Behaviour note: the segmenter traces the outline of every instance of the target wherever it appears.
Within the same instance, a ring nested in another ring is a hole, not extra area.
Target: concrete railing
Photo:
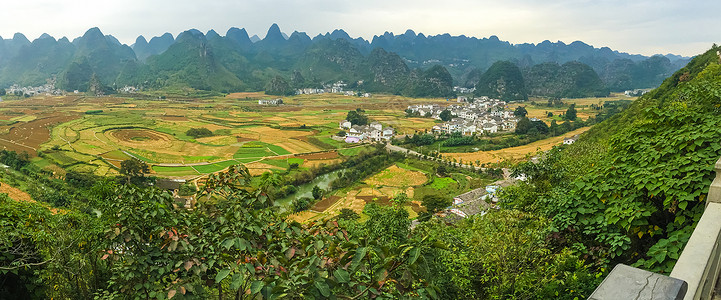
[[[703,214],[670,275],[666,276],[652,273],[623,265],[617,265],[589,298],[593,300],[616,299],[650,299],[701,300],[714,299],[720,286],[718,282],[721,271],[721,158],[715,165],[716,176],[710,187],[706,202],[706,208]]]
[[[686,281],[688,285],[688,292],[683,299],[710,299],[714,297],[720,272],[719,265],[721,258],[721,159],[715,164],[716,176],[710,187],[705,210],[692,235],[685,247],[670,276]]]

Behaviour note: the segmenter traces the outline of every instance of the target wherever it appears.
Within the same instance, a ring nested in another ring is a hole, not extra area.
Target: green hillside
[[[662,85],[633,103],[629,109],[593,127],[576,142],[560,151],[551,151],[539,165],[527,164],[521,165],[516,172],[529,174],[530,180],[525,186],[526,191],[517,190],[506,195],[508,207],[518,207],[548,216],[552,221],[551,227],[559,238],[558,242],[567,245],[575,244],[576,251],[590,258],[589,263],[609,268],[616,263],[632,264],[653,271],[670,272],[683,247],[704,209],[704,201],[714,175],[713,166],[721,155],[721,68],[717,47],[695,58],[686,66],[665,80]]]
[[[508,61],[499,61],[495,63],[480,77],[476,87],[475,96],[485,96],[506,101],[523,100],[528,100],[526,84],[519,68],[514,64]]]
[[[525,70],[523,75],[529,94],[535,96],[563,98],[604,97],[609,95],[609,90],[604,84],[595,71],[588,65],[578,62],[568,62],[562,65],[555,63],[546,63],[535,65]]]

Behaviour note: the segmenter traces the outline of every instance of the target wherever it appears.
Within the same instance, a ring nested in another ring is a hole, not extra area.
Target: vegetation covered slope
[[[480,96],[487,96],[496,99],[500,99],[505,101],[524,100],[528,99],[525,81],[519,68],[514,64],[508,61],[500,61],[493,64],[480,78],[476,86],[475,95]]]
[[[633,264],[655,271],[670,272],[683,247],[704,209],[704,201],[714,175],[713,166],[721,155],[721,66],[719,62],[718,47],[714,48],[695,58],[686,66],[664,81],[660,87],[639,99],[626,111],[594,127],[577,142],[559,151],[551,151],[542,163],[521,165],[517,171],[531,176],[527,189],[510,190],[506,196],[508,207],[519,207],[547,215],[551,220],[557,244],[572,246],[579,253],[588,257],[598,266],[610,267],[619,262]]]
[[[609,95],[609,90],[604,84],[595,71],[588,65],[575,61],[559,65],[555,63],[545,63],[536,65],[524,70],[524,79],[526,83],[529,95],[540,96],[559,98],[605,97]]]

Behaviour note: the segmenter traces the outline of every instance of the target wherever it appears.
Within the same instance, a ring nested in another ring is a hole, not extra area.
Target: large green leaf
[[[219,271],[215,278],[216,283],[218,283],[228,276],[231,271],[230,269],[223,269]]]
[[[335,277],[339,283],[345,283],[349,282],[350,278],[350,276],[349,272],[343,269],[338,269],[333,273]]]
[[[326,297],[330,296],[330,289],[327,283],[322,279],[315,281],[315,286],[324,297]]]

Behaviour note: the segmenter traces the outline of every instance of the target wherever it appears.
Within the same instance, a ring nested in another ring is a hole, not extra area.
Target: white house
[[[372,126],[363,126],[355,125],[350,127],[349,131],[346,136],[346,142],[350,143],[354,143],[361,142],[367,140],[375,141],[390,140],[393,136],[395,132],[393,128],[389,127],[383,128],[381,124],[377,122],[373,122]]]
[[[494,133],[498,132],[498,127],[496,124],[490,123],[484,123],[483,126],[483,131],[486,132],[490,133]]]
[[[466,126],[463,126],[462,130],[462,133],[465,135],[469,135],[473,134],[477,132],[477,128],[476,125],[472,124]]]
[[[352,125],[350,121],[346,120],[342,120],[339,124],[340,128],[345,129],[350,129]]]
[[[278,105],[283,104],[283,103],[282,99],[278,98],[279,99],[264,99],[258,100],[258,104],[263,105]]]
[[[569,145],[575,143],[579,136],[578,135],[574,135],[573,137],[564,138],[563,143],[564,144]]]
[[[382,134],[383,139],[390,140],[393,136],[395,132],[393,128],[391,127],[387,127],[383,129]]]
[[[502,126],[501,124],[502,130],[507,131],[514,130],[516,126],[517,122],[515,119],[505,119],[502,124]]]
[[[381,139],[382,135],[382,131],[377,129],[371,129],[368,136],[371,140],[378,141]]]

